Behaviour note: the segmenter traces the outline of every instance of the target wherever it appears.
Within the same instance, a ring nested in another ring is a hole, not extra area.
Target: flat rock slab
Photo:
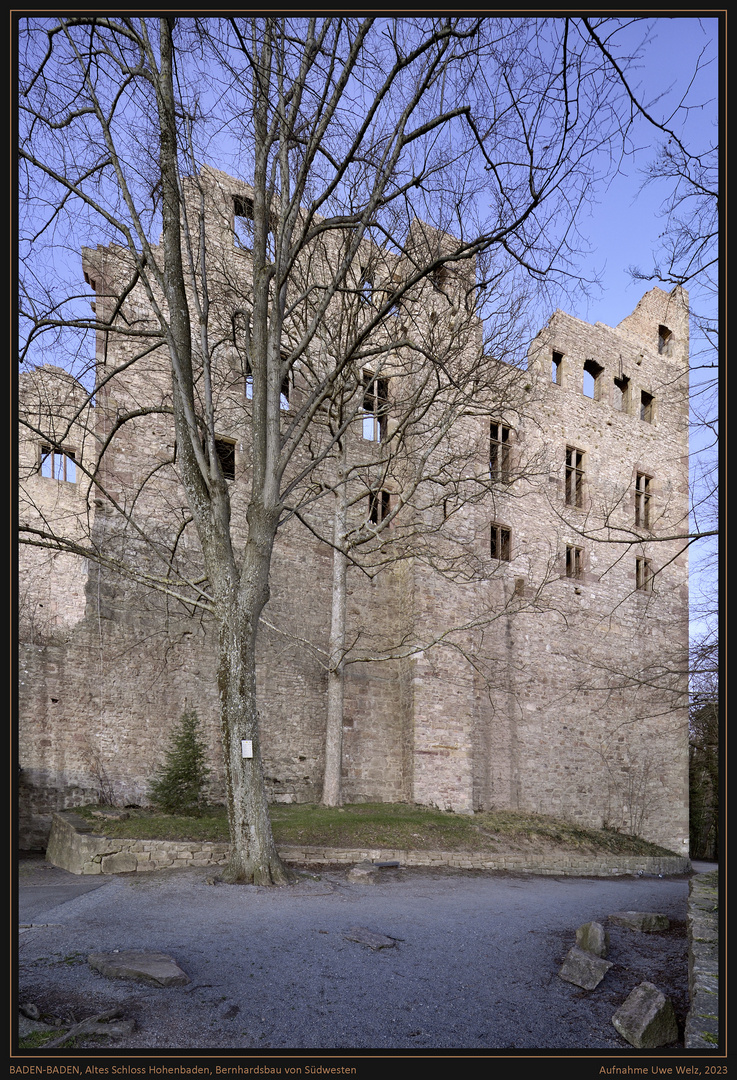
[[[125,978],[149,983],[161,986],[183,986],[191,982],[189,978],[170,956],[161,953],[130,951],[123,951],[110,954],[89,954],[88,959],[89,966],[108,978]]]
[[[609,921],[615,925],[643,932],[661,932],[669,929],[670,924],[668,917],[663,914],[649,912],[621,911],[608,915]]]
[[[371,883],[376,881],[378,875],[376,866],[369,862],[361,862],[353,865],[349,870],[346,876],[349,881],[361,881],[367,883]]]
[[[612,965],[612,963],[590,952],[575,946],[567,954],[558,976],[564,980],[591,991],[596,988]]]
[[[366,927],[355,926],[350,928],[342,936],[347,940],[354,941],[367,946],[375,950],[386,948],[395,947],[397,939],[378,933]]]
[[[634,989],[612,1018],[612,1022],[617,1031],[632,1045],[638,1048],[654,1048],[678,1041],[678,1030],[673,1005],[653,983],[643,982]]]
[[[606,957],[609,948],[610,936],[601,923],[593,921],[584,924],[576,930],[576,944],[578,948],[591,953],[599,957]]]

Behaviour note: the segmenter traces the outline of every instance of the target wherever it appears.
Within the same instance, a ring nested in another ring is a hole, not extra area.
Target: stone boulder
[[[88,959],[89,966],[108,978],[125,978],[161,986],[183,986],[191,982],[189,978],[170,956],[161,953],[130,951],[122,951],[109,954],[89,954]]]
[[[621,911],[608,915],[609,921],[615,925],[643,932],[661,932],[669,929],[669,919],[663,914],[649,912]]]
[[[592,990],[596,988],[612,965],[612,963],[575,945],[567,955],[559,972],[559,977],[565,980],[588,990]]]
[[[678,1040],[678,1030],[673,1005],[653,983],[643,982],[633,990],[611,1019],[617,1031],[632,1045],[637,1048],[654,1048],[670,1044]]]
[[[582,925],[576,930],[576,945],[581,949],[600,957],[606,957],[608,951],[610,938],[609,932],[598,922],[593,921]]]

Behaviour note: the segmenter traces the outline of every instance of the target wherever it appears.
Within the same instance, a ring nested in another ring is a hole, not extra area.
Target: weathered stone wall
[[[384,476],[381,446],[362,437],[360,418],[346,435],[347,461],[364,484],[381,477],[394,502],[412,492],[391,530],[363,549],[364,569],[348,569],[348,639],[353,646],[346,674],[343,789],[348,800],[414,801],[464,811],[504,807],[552,814],[641,834],[685,856],[688,836],[687,729],[684,679],[668,676],[686,654],[688,622],[687,559],[677,536],[688,522],[688,315],[685,295],[652,289],[618,327],[590,325],[557,311],[532,344],[526,371],[485,360],[476,409],[460,417],[440,401],[408,434],[409,453]],[[58,369],[41,368],[20,388],[30,421],[21,451],[24,494],[20,519],[32,524],[67,520],[106,557],[102,565],[69,555],[22,554],[21,583],[29,618],[21,628],[20,720],[23,844],[41,845],[53,811],[108,794],[120,803],[143,803],[171,727],[187,706],[202,717],[213,772],[211,796],[222,797],[214,628],[196,601],[199,548],[177,477],[167,358],[161,349],[134,363],[139,338],[99,334],[98,372],[111,376],[93,406],[84,406],[85,390]],[[315,802],[322,787],[332,551],[318,536],[332,536],[333,496],[312,498],[335,465],[328,462],[302,493],[311,532],[292,519],[279,533],[271,567],[272,596],[263,618],[258,677],[264,764],[272,799]],[[440,291],[426,281],[397,316],[397,332],[431,342],[450,367],[480,353],[479,322],[459,315],[452,277]],[[236,549],[245,541],[250,452],[243,414],[249,407],[247,377],[234,346],[216,361],[218,434],[234,441],[235,479],[229,484]],[[127,560],[159,576],[155,545],[145,545],[127,523],[128,512],[164,547],[178,537],[169,596],[146,590],[115,570]],[[40,475],[38,453],[47,433],[75,450],[82,464],[107,445],[94,481],[80,468],[74,483]],[[223,306],[244,255],[228,246],[227,201],[216,202],[226,178],[209,170],[215,200],[211,212],[212,258],[222,258]],[[101,315],[124,280],[124,259],[117,249],[85,249],[85,266]],[[416,353],[398,348],[389,368],[397,411],[423,381]],[[489,474],[489,418],[509,428],[509,454],[503,476]],[[581,505],[566,502],[566,447],[581,454]],[[443,483],[413,485],[413,469],[435,432],[443,433],[428,458]],[[140,287],[127,300],[130,325],[149,326],[150,310]],[[648,525],[635,524],[636,477],[648,476]],[[296,475],[327,437],[317,422],[312,443],[299,449],[290,466]],[[294,375],[285,429],[308,386],[298,368]],[[654,576],[647,590],[636,586],[636,558],[648,559]],[[350,508],[350,527],[361,529],[368,501],[360,495]],[[580,575],[567,576],[566,546],[580,549]],[[506,530],[508,550],[491,554],[491,527]],[[367,252],[380,273],[398,273],[399,262]],[[584,367],[597,374],[592,398],[583,394]],[[415,244],[433,240],[416,229]]]
[[[725,1036],[720,1037],[719,871],[715,870],[710,872],[692,876],[689,889],[688,916],[689,948],[689,991],[690,1005],[685,1028],[684,1041],[687,1049],[718,1051]]]
[[[664,856],[624,856],[558,853],[501,853],[495,854],[455,851],[366,848],[347,849],[316,845],[281,845],[280,856],[289,863],[299,865],[321,865],[395,861],[404,866],[447,867],[564,876],[614,876],[650,874],[681,874],[688,871],[689,859]],[[122,838],[106,838],[103,827],[93,827],[79,816],[72,813],[56,813],[54,819],[46,857],[55,865],[75,874],[94,875],[214,866],[227,862],[229,844],[215,842],[135,840]]]

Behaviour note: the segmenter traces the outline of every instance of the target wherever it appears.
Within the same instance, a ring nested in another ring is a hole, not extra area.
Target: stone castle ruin
[[[688,753],[684,661],[688,643],[688,565],[683,540],[688,514],[688,306],[685,292],[651,289],[616,327],[586,323],[557,310],[534,340],[522,368],[482,355],[480,321],[464,302],[474,273],[472,264],[444,267],[409,291],[376,334],[390,335],[379,364],[361,360],[342,389],[342,458],[325,452],[339,418],[318,412],[293,462],[294,509],[278,534],[260,643],[258,678],[263,759],[270,796],[275,801],[319,802],[324,769],[336,479],[341,474],[352,555],[345,582],[346,654],[343,717],[343,794],[346,801],[408,801],[455,810],[520,809],[633,832],[687,855]],[[204,726],[213,772],[211,798],[223,797],[214,629],[198,599],[198,546],[178,479],[167,355],[140,347],[153,325],[151,299],[132,277],[125,249],[83,248],[83,269],[99,319],[117,318],[122,332],[97,332],[95,397],[64,369],[45,364],[20,375],[20,523],[27,539],[64,535],[66,550],[23,544],[19,564],[19,692],[21,845],[43,847],[53,811],[99,799],[145,806],[149,782],[163,756],[168,732],[185,707],[196,708]],[[207,253],[222,327],[214,385],[220,463],[229,481],[234,534],[244,537],[250,463],[247,415],[253,384],[239,341],[243,311],[234,282],[248,277],[249,187],[210,168],[198,178],[206,196]],[[321,345],[327,355],[338,339],[340,319],[365,317],[374,297],[404,278],[415,251],[444,237],[415,221],[402,256],[366,244],[352,294]],[[301,354],[281,387],[285,439],[321,370],[321,356]],[[475,383],[459,398],[457,379],[423,405],[429,372],[468,369],[473,356]],[[327,245],[303,274],[319,281],[320,260],[335,257]],[[389,453],[401,435],[404,451]]]

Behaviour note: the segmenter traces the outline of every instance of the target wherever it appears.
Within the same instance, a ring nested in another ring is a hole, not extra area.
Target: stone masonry
[[[688,566],[682,534],[688,517],[688,306],[685,292],[654,289],[616,326],[590,325],[557,310],[532,343],[524,369],[490,361],[478,412],[461,416],[446,440],[468,476],[485,478],[485,494],[464,500],[461,482],[440,499],[416,497],[410,511],[425,529],[412,555],[379,569],[380,545],[370,575],[351,568],[348,577],[348,636],[367,658],[391,642],[417,642],[391,658],[357,660],[346,668],[343,786],[347,801],[411,801],[466,812],[491,808],[536,811],[643,835],[682,856],[688,856],[687,710],[680,663],[688,647]],[[20,523],[41,530],[47,521],[106,555],[103,563],[25,546],[20,556],[20,790],[22,847],[44,846],[54,813],[107,795],[119,804],[146,804],[149,781],[163,754],[167,733],[186,707],[195,707],[204,723],[215,799],[223,793],[213,626],[197,609],[139,586],[115,567],[144,558],[123,522],[133,517],[166,543],[178,527],[181,566],[197,565],[197,547],[177,479],[167,360],[158,353],[126,367],[130,338],[97,335],[97,377],[109,379],[91,403],[83,386],[62,369],[43,366],[21,375]],[[326,715],[326,656],[330,626],[332,551],[317,535],[330,536],[332,502],[316,500],[311,531],[293,519],[280,531],[272,560],[271,593],[260,643],[259,688],[264,762],[272,800],[317,801],[321,793]],[[248,405],[248,376],[225,348],[218,394],[219,427],[232,456],[232,520],[235,536],[244,536],[250,448],[242,416]],[[452,303],[426,283],[407,299],[399,319],[415,327],[441,325],[461,357],[479,352],[480,328],[474,318],[459,324]],[[227,208],[248,189],[216,170],[205,170],[202,180],[220,212],[212,217],[212,255],[228,267],[248,256],[233,250]],[[112,303],[126,257],[121,249],[83,249],[83,267],[100,314]],[[381,439],[368,438],[359,418],[347,437],[349,459],[380,464]],[[126,297],[128,324],[148,325],[150,310],[141,290]],[[386,371],[390,439],[402,358],[400,351]],[[85,480],[103,448],[104,498]],[[294,369],[288,408],[294,408],[309,371]],[[402,259],[374,251],[375,263],[401,275]],[[387,486],[388,506],[402,489],[398,472]],[[454,573],[440,572],[452,555]],[[367,514],[364,499],[351,512]]]

